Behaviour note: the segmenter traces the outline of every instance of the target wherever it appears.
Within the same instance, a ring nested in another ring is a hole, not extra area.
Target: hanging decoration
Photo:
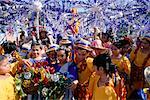
[[[150,17],[149,18],[150,9],[150,5],[149,0],[127,0],[123,2],[121,1],[123,0],[1,0],[0,3],[0,26],[1,24],[0,31],[1,33],[5,33],[6,29],[5,26],[9,26],[10,24],[15,27],[17,27],[16,26],[29,33],[29,29],[32,29],[29,27],[36,26],[35,22],[40,24],[42,26],[46,27],[46,29],[51,31],[56,34],[58,34],[63,33],[66,28],[67,26],[68,28],[68,22],[74,17],[76,24],[71,26],[73,26],[71,32],[78,33],[79,35],[84,33],[85,34],[89,33],[90,28],[97,27],[98,27],[104,32],[110,28],[112,28],[114,33],[120,35],[120,36],[125,35],[136,35],[134,36],[149,34]],[[38,13],[36,12],[39,12],[39,18],[37,18]],[[13,27],[14,31],[16,31],[17,30]],[[71,13],[71,9],[72,7],[72,11]],[[70,30],[70,29],[66,31],[66,32]],[[26,21],[23,20],[26,19]],[[38,19],[40,20],[35,20]]]

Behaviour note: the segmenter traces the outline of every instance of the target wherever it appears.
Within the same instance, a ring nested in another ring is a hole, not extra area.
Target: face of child
[[[45,38],[46,37],[46,33],[42,32],[41,35],[42,38]]]
[[[0,66],[6,66],[8,63],[8,58],[6,58],[1,61],[0,62]]]
[[[55,60],[56,58],[56,56],[55,51],[50,51],[52,52],[47,53],[48,57],[52,60]]]
[[[32,51],[32,52],[35,57],[36,59],[36,57],[40,57],[41,55],[41,50],[40,46],[33,46]]]
[[[1,62],[0,60],[0,74],[5,74],[9,72],[10,72],[10,68],[8,64],[8,58],[4,58]]]
[[[67,58],[66,53],[65,55],[65,50],[59,50],[57,53],[57,57],[60,62],[61,63],[65,63]]]
[[[95,71],[97,75],[102,75],[103,73],[103,68],[101,67],[99,67],[99,70],[95,64],[94,66],[94,71]]]
[[[118,56],[120,52],[120,51],[116,46],[112,45],[111,47],[112,53],[114,56]]]
[[[77,54],[79,62],[85,59],[88,53],[86,50],[84,50],[78,49]]]

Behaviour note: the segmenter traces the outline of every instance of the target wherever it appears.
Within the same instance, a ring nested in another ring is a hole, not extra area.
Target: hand
[[[32,63],[27,60],[23,60],[23,63],[28,67],[26,68],[30,68],[32,65]]]
[[[69,88],[72,90],[75,90],[77,86],[77,84],[73,83],[72,83]]]
[[[77,80],[73,81],[73,82],[70,86],[71,91],[72,90],[75,90],[77,86],[78,82],[78,80]]]

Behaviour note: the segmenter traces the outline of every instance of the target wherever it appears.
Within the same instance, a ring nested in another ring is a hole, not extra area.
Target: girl
[[[57,66],[56,68],[55,66],[55,70],[58,71],[66,76],[66,77],[71,79],[72,81],[72,83],[69,89],[66,89],[65,93],[64,100],[72,100],[74,98],[73,95],[73,90],[75,89],[78,82],[77,77],[77,67],[74,62],[67,62],[68,52],[64,49],[61,48],[57,50],[57,58],[59,62]]]
[[[29,66],[33,66],[31,65],[38,63],[36,62],[41,62],[45,61],[45,58],[42,57],[42,51],[41,53],[42,49],[42,48],[40,44],[39,43],[35,43],[33,44],[32,45],[32,50],[31,48],[32,52],[33,57],[32,55],[33,58],[29,58],[29,60],[25,62],[29,64]],[[37,100],[41,99],[40,94],[39,96],[36,90],[35,92],[37,93],[29,94],[28,94],[27,98],[24,99],[29,99],[30,100],[32,97],[33,100]]]
[[[57,57],[55,56],[57,56],[56,52],[59,47],[59,45],[55,44],[51,45],[50,46],[46,52],[47,56],[46,61],[48,61],[49,66],[53,65],[57,63]]]
[[[121,78],[120,82],[119,83],[115,88],[119,98],[122,100],[125,100],[126,98],[127,93],[125,84],[126,81],[129,81],[130,73],[131,69],[131,65],[129,60],[126,56],[122,56],[120,52],[121,44],[120,42],[116,42],[111,45],[112,55],[111,57],[112,63],[116,65],[118,70],[118,73]]]
[[[14,83],[15,85],[14,81],[14,78],[9,74],[8,74],[10,71],[10,66],[8,66],[8,58],[5,56],[0,55],[0,84],[1,88],[0,91],[0,96],[1,100],[17,100],[15,92]]]
[[[117,96],[113,87],[114,87],[113,83],[110,77],[112,73],[113,71],[114,73],[114,66],[111,66],[111,61],[109,57],[105,54],[102,54],[94,58],[93,63],[95,71],[91,76],[89,82],[88,90],[89,92],[92,96],[92,98],[90,99],[95,100],[117,100]]]

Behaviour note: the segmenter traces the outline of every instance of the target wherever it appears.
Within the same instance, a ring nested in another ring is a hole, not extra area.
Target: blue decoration
[[[53,31],[55,33],[63,33],[65,28],[67,25],[67,21],[69,21],[72,17],[70,9],[74,7],[79,9],[78,10],[78,14],[77,19],[79,19],[81,24],[80,33],[86,33],[84,34],[90,33],[88,28],[94,27],[92,26],[99,27],[103,30],[102,31],[111,27],[115,33],[121,35],[120,31],[124,30],[127,34],[131,34],[130,32],[132,31],[132,33],[137,35],[142,34],[142,35],[150,33],[150,4],[150,0],[127,0],[123,2],[121,1],[123,0],[39,0],[42,4],[42,8],[40,12],[40,21],[42,25],[47,26],[45,27]],[[33,5],[36,0],[12,0],[8,2],[1,0],[0,3],[0,25],[4,25],[6,26],[10,24],[17,24],[15,26],[21,24],[20,26],[24,27],[23,29],[27,29],[26,27],[31,27],[35,21],[36,17],[36,11],[32,9],[34,8],[34,5]],[[21,20],[26,19],[27,17],[28,21],[23,21]],[[19,23],[16,23],[16,21],[19,21]],[[25,23],[27,24],[25,25],[21,25]],[[3,29],[1,28],[0,28],[1,31]]]

